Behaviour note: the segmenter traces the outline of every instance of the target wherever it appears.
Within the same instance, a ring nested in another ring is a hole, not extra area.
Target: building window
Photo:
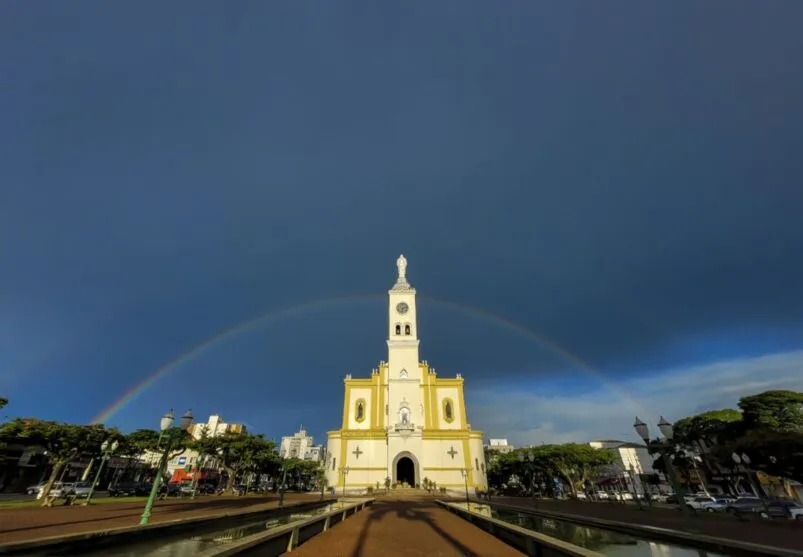
[[[355,404],[355,421],[359,423],[365,421],[366,407],[366,403],[364,399],[358,399]]]
[[[409,336],[411,333],[411,329],[409,324],[406,324],[405,327],[405,335]]]
[[[481,469],[479,467],[479,463],[478,458],[475,458],[475,469],[477,470]]]
[[[336,457],[333,457],[332,462],[332,470],[334,471],[336,468]]]
[[[454,404],[452,400],[446,397],[443,401],[443,405],[442,412],[444,419],[447,423],[452,423],[454,420]]]
[[[401,326],[400,324],[396,324],[395,329],[395,333],[396,335],[400,335],[401,333]]]

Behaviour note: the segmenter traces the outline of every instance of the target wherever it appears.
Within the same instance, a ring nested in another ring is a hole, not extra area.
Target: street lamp
[[[683,493],[679,482],[677,478],[676,471],[669,456],[669,452],[675,449],[671,441],[673,437],[673,426],[662,415],[657,425],[664,439],[663,441],[657,440],[651,442],[649,429],[646,423],[642,422],[637,416],[635,420],[634,428],[638,434],[648,447],[656,448],[659,452],[663,461],[667,476],[679,503],[682,512],[688,515],[689,511],[682,497]]]
[[[281,483],[279,487],[279,507],[283,506],[283,502],[286,482],[287,468],[287,461],[283,459],[282,470],[282,476]]]
[[[470,503],[468,487],[468,477],[470,470],[469,468],[461,468],[460,470],[465,482],[465,494],[466,500],[467,510],[470,510]]]
[[[741,465],[750,485],[751,489],[754,493],[761,501],[762,505],[766,512],[766,503],[763,495],[760,489],[755,484],[749,468],[751,461],[750,457],[745,452],[740,455],[734,452],[731,457],[737,468]]]
[[[340,467],[339,470],[342,473],[343,477],[343,497],[345,497],[346,491],[346,483],[347,475],[348,475],[350,471],[350,467],[348,466],[344,466],[346,467]]]
[[[175,419],[172,409],[161,418],[160,424],[161,434],[159,438],[159,444],[165,439],[165,446],[159,462],[159,464],[152,488],[140,521],[141,526],[147,525],[149,521],[154,503],[162,480],[163,470],[167,464],[167,460],[171,449],[175,441],[179,440],[186,432],[194,420],[190,409],[181,418],[179,427],[175,428],[173,426]]]
[[[94,493],[95,488],[99,481],[100,476],[103,470],[104,466],[110,458],[113,453],[119,448],[119,442],[115,439],[111,444],[107,438],[101,445],[102,459],[86,500],[83,504],[83,506],[88,506]]]

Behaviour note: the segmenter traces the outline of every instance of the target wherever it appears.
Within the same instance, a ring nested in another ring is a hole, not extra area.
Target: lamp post
[[[340,467],[339,470],[342,473],[343,477],[343,497],[345,497],[346,493],[346,484],[347,476],[350,471],[350,467],[348,466],[344,466],[346,467]]]
[[[92,484],[86,500],[83,504],[83,506],[88,506],[94,493],[95,488],[98,483],[105,464],[107,463],[111,456],[117,449],[119,446],[119,442],[115,439],[111,444],[107,438],[101,445],[102,457],[96,475]]]
[[[649,430],[648,426],[637,417],[634,424],[634,428],[638,434],[648,447],[653,447],[657,449],[663,461],[667,477],[677,498],[682,512],[688,516],[690,511],[682,498],[683,494],[680,484],[677,478],[676,471],[669,456],[670,450],[673,450],[674,446],[671,442],[673,437],[673,426],[662,415],[657,425],[664,439],[663,441],[657,440],[651,442]]]
[[[281,483],[279,487],[279,507],[283,506],[283,502],[286,482],[287,468],[286,461],[283,461],[282,468],[282,476]]]
[[[466,500],[467,510],[470,510],[470,503],[468,487],[468,476],[470,469],[466,468],[461,468],[460,470],[465,482],[465,494]]]
[[[761,502],[765,512],[767,509],[766,502],[762,492],[755,484],[749,467],[751,463],[750,457],[745,452],[740,455],[736,453],[732,453],[731,458],[738,468],[741,464],[741,466],[746,477],[747,477],[750,487],[753,492],[761,501]]]
[[[159,444],[165,438],[165,446],[159,462],[157,471],[150,494],[140,521],[141,526],[147,525],[149,521],[154,503],[162,480],[163,470],[165,468],[169,454],[174,442],[180,438],[189,428],[192,423],[193,419],[192,413],[189,409],[181,418],[179,427],[173,429],[173,424],[175,420],[172,409],[168,413],[163,416],[160,422],[160,426],[161,434],[159,440]]]

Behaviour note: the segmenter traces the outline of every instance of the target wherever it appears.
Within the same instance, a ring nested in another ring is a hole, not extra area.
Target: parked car
[[[695,510],[704,510],[706,507],[706,505],[710,505],[716,503],[716,501],[713,497],[707,496],[698,496],[694,497],[688,496],[684,498],[684,503],[689,507]]]
[[[43,482],[36,485],[30,486],[26,488],[26,494],[29,495],[38,495],[45,486],[46,484],[47,483]]]
[[[754,497],[740,497],[735,500],[730,502],[726,507],[726,511],[735,515],[760,512],[764,510],[764,505],[760,498]]]
[[[759,511],[759,516],[764,519],[770,519],[777,518],[803,521],[803,507],[797,503],[792,501],[785,501],[780,500],[768,502],[765,509]]]
[[[108,492],[111,497],[132,496],[146,496],[150,493],[152,485],[148,483],[140,482],[122,482],[108,486]]]
[[[730,501],[726,499],[717,499],[712,502],[704,503],[702,505],[702,510],[709,512],[725,512]]]
[[[75,490],[75,483],[59,482],[55,482],[51,488],[49,493],[49,497],[56,498],[60,498],[65,497],[69,495],[73,495]]]
[[[73,486],[74,495],[78,498],[87,498],[91,490],[92,486],[91,482],[76,482]]]

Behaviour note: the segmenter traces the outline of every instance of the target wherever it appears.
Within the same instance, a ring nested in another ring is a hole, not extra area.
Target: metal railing
[[[459,515],[463,518],[509,545],[531,556],[580,557],[603,557],[602,553],[595,552],[538,532],[532,531],[474,511],[467,509],[465,503],[450,503],[438,500],[437,503],[452,512]]]
[[[274,528],[268,531],[250,536],[232,544],[208,549],[197,554],[196,557],[226,557],[235,556],[255,549],[261,557],[269,557],[282,555],[291,551],[302,543],[323,532],[373,503],[376,499],[366,499],[347,504],[340,508]]]

